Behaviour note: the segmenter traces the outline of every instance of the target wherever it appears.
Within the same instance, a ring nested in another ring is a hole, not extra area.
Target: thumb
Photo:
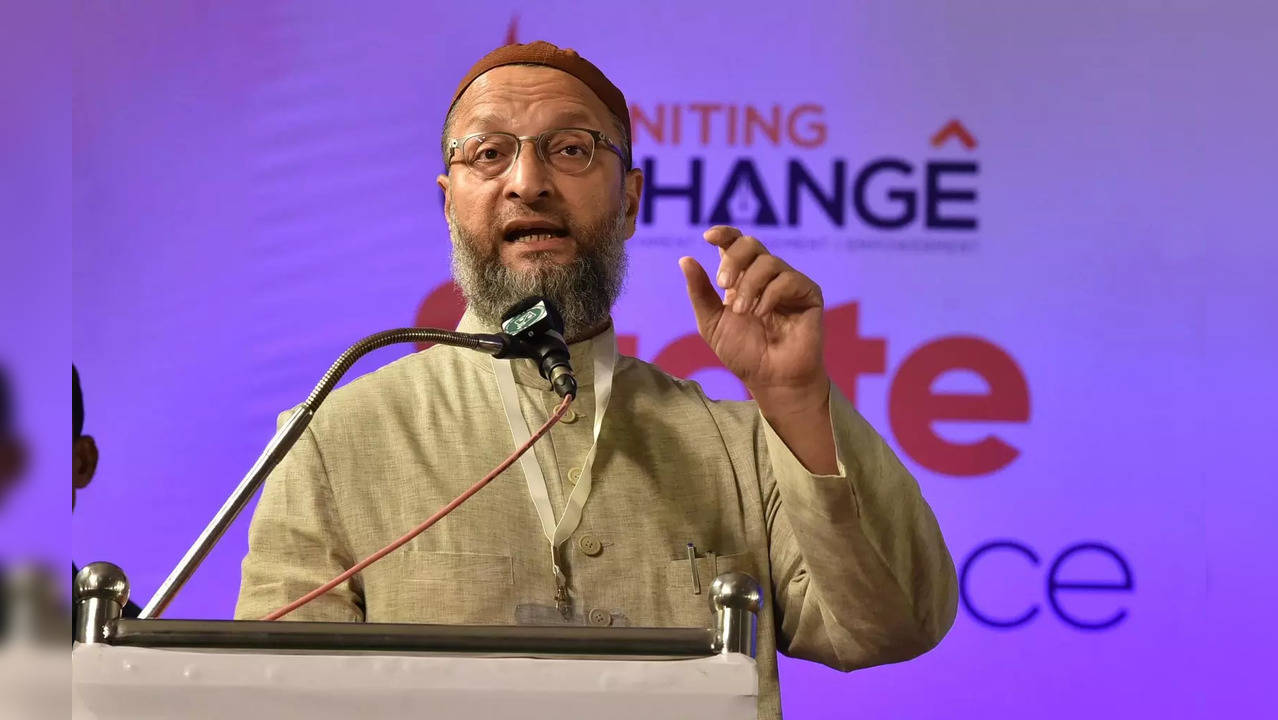
[[[692,257],[681,257],[678,263],[684,274],[687,286],[687,290],[693,309],[699,331],[704,335],[717,321],[723,310],[723,302],[700,263]]]

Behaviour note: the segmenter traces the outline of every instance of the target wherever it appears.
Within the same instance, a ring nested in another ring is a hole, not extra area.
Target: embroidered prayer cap
[[[529,64],[546,66],[566,72],[585,83],[619,121],[625,134],[620,143],[624,148],[626,153],[625,163],[628,170],[631,166],[631,126],[627,103],[623,94],[595,65],[583,58],[572,48],[560,48],[544,40],[525,44],[510,44],[497,48],[479,60],[460,82],[450,104],[450,113],[466,89],[482,74],[497,67],[516,64]]]

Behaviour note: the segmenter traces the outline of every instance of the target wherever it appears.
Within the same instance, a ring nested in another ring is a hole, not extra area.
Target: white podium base
[[[738,655],[682,660],[621,660],[366,654],[267,654],[258,652],[202,651],[79,645],[73,649],[73,718],[88,720],[163,718],[268,718],[310,720],[368,720],[387,717],[546,720],[604,717],[608,720],[676,719],[707,720],[755,718],[758,683],[755,661]]]

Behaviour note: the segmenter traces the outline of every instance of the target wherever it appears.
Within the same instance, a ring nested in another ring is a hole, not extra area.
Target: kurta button
[[[602,544],[594,535],[586,534],[579,537],[577,541],[579,550],[585,555],[593,557],[599,555],[602,550]]]
[[[588,616],[588,623],[595,626],[607,626],[611,624],[612,618],[610,613],[600,608],[590,609]]]
[[[581,475],[581,468],[571,468],[568,472],[567,476],[569,481],[575,484],[579,479]]]

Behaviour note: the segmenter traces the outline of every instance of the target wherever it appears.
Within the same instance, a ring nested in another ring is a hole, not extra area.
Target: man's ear
[[[640,206],[644,178],[642,170],[635,167],[626,172],[623,181],[623,187],[626,205],[626,228],[625,237],[628,239],[634,235],[636,228],[636,221]]]
[[[437,184],[443,193],[444,197],[443,209],[446,221],[450,216],[451,203],[450,188],[450,179],[447,174],[439,174],[436,179]]]
[[[75,439],[73,446],[73,489],[83,489],[89,485],[96,471],[99,459],[99,452],[93,436],[84,435]]]

